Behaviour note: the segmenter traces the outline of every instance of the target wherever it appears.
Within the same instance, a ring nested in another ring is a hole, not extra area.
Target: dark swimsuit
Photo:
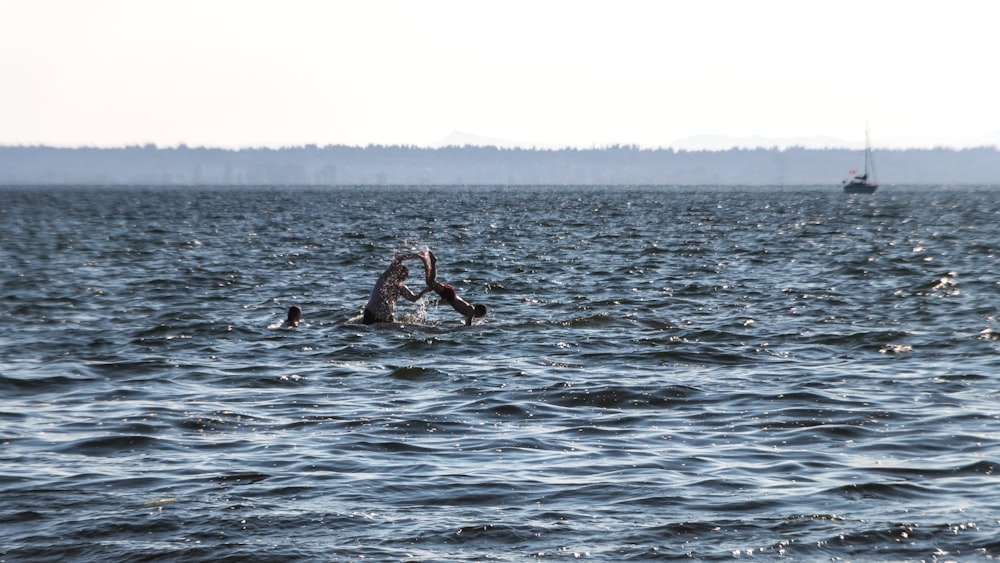
[[[366,307],[363,314],[362,323],[367,325],[382,322],[393,322],[394,319],[391,317],[387,319],[380,319]]]
[[[439,293],[445,300],[451,303],[457,298],[457,294],[455,290],[451,285],[447,284],[441,284],[442,289]]]

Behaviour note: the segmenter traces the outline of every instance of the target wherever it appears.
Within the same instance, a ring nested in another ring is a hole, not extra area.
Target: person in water
[[[437,281],[437,257],[428,249],[419,255],[424,260],[427,286],[434,291],[447,302],[459,313],[464,316],[466,325],[472,325],[474,318],[480,318],[485,316],[487,312],[486,306],[481,304],[474,305],[459,297],[453,286]]]
[[[297,327],[302,320],[302,309],[298,306],[291,306],[288,311],[288,315],[282,326],[288,328],[293,327]]]
[[[432,288],[427,287],[417,295],[404,284],[409,275],[409,270],[402,262],[406,260],[421,258],[426,261],[424,253],[412,253],[396,256],[388,268],[380,275],[371,292],[369,301],[365,307],[362,319],[363,324],[370,324],[394,321],[394,311],[397,300],[401,297],[413,302],[417,301]]]

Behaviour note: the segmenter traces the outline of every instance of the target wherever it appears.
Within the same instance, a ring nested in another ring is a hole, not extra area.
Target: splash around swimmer
[[[364,310],[362,320],[363,324],[371,324],[395,321],[394,314],[396,303],[400,297],[415,303],[429,292],[434,291],[455,310],[463,316],[466,325],[471,325],[474,319],[484,317],[487,312],[486,306],[479,304],[474,305],[459,297],[453,286],[437,281],[437,258],[428,248],[418,253],[409,253],[396,256],[392,262],[376,281]],[[409,268],[402,263],[408,260],[421,260],[424,266],[426,287],[417,294],[403,283],[409,278]]]

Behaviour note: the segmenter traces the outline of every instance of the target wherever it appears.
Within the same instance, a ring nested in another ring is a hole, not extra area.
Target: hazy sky
[[[997,70],[999,3],[990,1],[779,0],[525,0],[482,1],[386,0],[309,1],[293,0],[0,0],[0,144],[32,144],[117,146],[139,144],[239,147],[344,144],[432,145],[456,131],[540,145],[588,147],[622,143],[656,147],[698,134],[780,137],[827,136],[862,142],[867,118],[875,141],[943,145],[1000,132],[1000,75]]]

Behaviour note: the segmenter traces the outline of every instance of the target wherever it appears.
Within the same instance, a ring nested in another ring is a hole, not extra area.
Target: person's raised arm
[[[412,302],[416,302],[417,301],[424,296],[428,292],[432,290],[428,286],[416,294],[405,285],[400,285],[400,295],[404,298]]]
[[[436,257],[428,248],[424,251],[418,254],[423,261],[425,272],[425,283],[428,289],[434,289],[437,283],[436,278]]]

